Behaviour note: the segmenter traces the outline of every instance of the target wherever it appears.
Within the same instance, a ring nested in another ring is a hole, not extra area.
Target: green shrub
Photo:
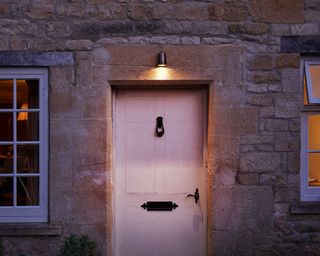
[[[80,237],[75,236],[77,235],[71,234],[70,236],[66,237],[63,246],[61,247],[59,256],[93,256],[97,245],[96,242],[90,240],[88,236],[87,235],[83,235]]]

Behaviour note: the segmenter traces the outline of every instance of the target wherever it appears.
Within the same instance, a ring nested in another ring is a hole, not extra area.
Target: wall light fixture
[[[167,66],[166,59],[166,53],[162,51],[160,53],[159,51],[157,65],[159,67],[165,67]]]

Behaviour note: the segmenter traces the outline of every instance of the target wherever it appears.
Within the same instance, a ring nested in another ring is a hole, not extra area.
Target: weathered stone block
[[[248,8],[246,4],[239,2],[227,2],[229,3],[217,4],[209,4],[208,7],[208,16],[210,20],[227,21],[243,21],[247,19],[248,15]]]
[[[239,113],[240,123],[239,122],[240,128],[240,134],[242,135],[247,134],[254,133],[258,132],[258,111],[259,111],[257,107],[244,107],[240,109]]]
[[[287,184],[287,175],[283,174],[261,174],[260,177],[260,184],[265,185],[283,184]]]
[[[130,4],[128,8],[128,16],[130,19],[137,20],[150,20],[152,17],[152,6],[145,4]]]
[[[282,86],[283,92],[293,93],[301,91],[300,90],[300,73],[299,69],[285,69],[283,70],[282,71]]]
[[[261,35],[267,33],[269,30],[269,26],[268,24],[258,23],[249,23],[241,24],[235,23],[237,24],[228,24],[228,32],[236,34],[242,34]]]
[[[266,72],[262,72],[264,73],[256,72],[251,75],[253,76],[249,78],[250,80],[257,84],[274,84],[280,81],[281,79],[278,73],[273,71],[270,71]]]
[[[241,153],[240,156],[240,172],[245,173],[255,172],[259,173],[266,172],[274,172],[280,167],[281,163],[281,159],[279,154],[271,152],[251,152],[247,153]]]
[[[273,57],[270,55],[256,55],[252,57],[251,57],[248,62],[248,69],[251,70],[271,70],[273,67]]]
[[[287,95],[280,95],[276,96],[275,101],[275,117],[280,118],[288,118],[299,117],[300,111],[299,113],[300,101],[300,95],[292,94],[294,95],[285,94]]]
[[[275,134],[275,150],[278,151],[299,151],[300,147],[300,134],[295,132],[296,133],[290,132],[292,133],[283,132],[279,132]]]
[[[265,118],[269,117],[273,117],[274,115],[274,107],[273,105],[271,106],[263,106],[259,108],[259,117],[261,118],[265,117]]]
[[[303,0],[285,0],[281,1],[275,0],[250,0],[250,13],[253,19],[254,20],[259,22],[282,23],[304,23],[304,4]]]
[[[152,11],[152,15],[153,19],[160,20],[171,20],[173,16],[173,7],[172,5],[160,4],[154,4],[153,7]]]
[[[319,29],[317,24],[309,23],[311,24],[299,24],[291,25],[291,35],[295,36],[296,35],[300,36],[309,35],[313,35],[317,34]]]
[[[281,185],[275,185],[275,202],[282,203],[287,203],[298,202],[300,199],[300,190],[299,185],[285,185],[287,186]]]
[[[52,22],[46,23],[46,31],[47,35],[57,38],[60,37],[68,37],[70,34],[69,23],[60,21],[56,21],[58,22]]]
[[[176,20],[198,20],[196,21],[202,20],[206,20],[208,16],[207,5],[203,3],[199,2],[182,2],[174,8],[173,12]]]
[[[290,172],[297,173],[300,171],[300,152],[288,152],[288,169]]]
[[[258,134],[260,135],[255,134],[251,134],[249,135],[241,136],[240,143],[243,144],[255,145],[256,144],[269,144],[269,143],[273,144],[274,142],[274,136],[272,135],[264,135]]]
[[[246,102],[251,105],[262,106],[268,106],[273,104],[273,96],[270,94],[261,94],[251,93],[247,93],[246,96]]]
[[[281,69],[286,68],[294,68],[298,69],[300,66],[300,58],[298,54],[282,54],[278,56],[277,55],[276,62],[276,67]]]
[[[93,44],[91,40],[67,40],[66,45],[68,49],[73,50],[79,51],[80,50],[87,50],[91,49]]]
[[[259,183],[259,174],[257,173],[249,173],[241,174],[241,172],[238,176],[238,180],[240,185],[258,185]]]
[[[265,119],[263,123],[262,121],[260,127],[261,130],[272,131],[287,131],[288,129],[288,121],[283,119]]]

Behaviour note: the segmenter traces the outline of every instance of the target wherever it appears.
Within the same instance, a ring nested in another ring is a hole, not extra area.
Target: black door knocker
[[[156,136],[158,137],[162,137],[164,133],[163,118],[164,117],[158,116],[156,119],[157,122],[156,127]]]

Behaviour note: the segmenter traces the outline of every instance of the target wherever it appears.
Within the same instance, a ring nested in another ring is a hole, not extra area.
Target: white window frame
[[[301,87],[302,102],[301,113],[301,140],[300,163],[300,197],[301,201],[320,201],[320,187],[313,187],[309,186],[308,173],[308,154],[312,152],[319,152],[317,151],[308,149],[308,139],[309,135],[308,122],[308,117],[316,114],[320,114],[320,98],[315,98],[312,93],[312,83],[311,76],[309,70],[310,65],[320,65],[320,57],[306,57],[301,59],[300,71],[301,77],[300,81]],[[304,105],[304,83],[306,82],[307,98],[310,105]]]
[[[312,65],[320,65],[320,60],[305,60],[304,63],[304,73],[306,77],[307,91],[308,91],[307,96],[310,104],[318,104],[320,103],[320,99],[318,96],[318,98],[313,95],[312,85],[312,81],[311,77],[310,68],[308,68]]]
[[[0,68],[0,79],[14,79],[14,88],[16,88],[16,79],[35,79],[39,80],[39,206],[0,206],[0,223],[6,222],[10,222],[14,223],[19,222],[48,222],[48,68]],[[0,112],[11,111],[12,113],[12,109],[1,109]],[[9,142],[0,142],[0,145],[7,145]],[[16,145],[24,143],[22,142],[18,142],[14,141]],[[0,176],[5,176],[5,174],[0,174]],[[17,111],[15,108],[13,112]]]

